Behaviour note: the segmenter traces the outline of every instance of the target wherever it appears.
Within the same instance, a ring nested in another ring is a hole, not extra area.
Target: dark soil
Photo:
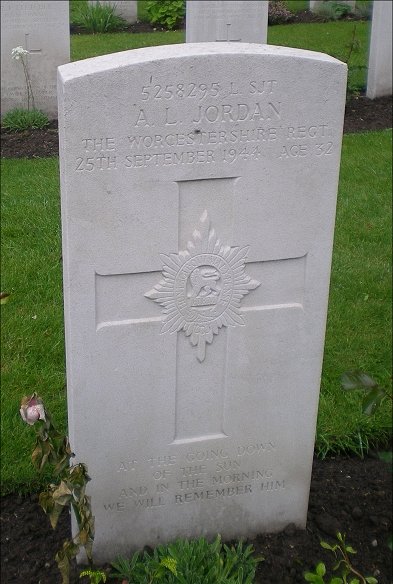
[[[20,132],[10,132],[1,128],[1,158],[32,158],[58,156],[58,142],[57,121],[52,121],[49,127],[41,130],[32,130]],[[344,126],[344,132],[349,133],[372,130],[379,130],[392,127],[392,97],[385,97],[372,100],[368,99],[364,96],[354,96],[347,102]]]
[[[289,524],[280,534],[262,535],[248,542],[253,544],[258,555],[262,555],[265,559],[258,567],[256,584],[291,584],[304,581],[303,572],[314,568],[319,561],[323,561],[330,571],[334,563],[332,554],[320,546],[320,540],[333,542],[336,531],[346,534],[346,540],[358,553],[352,557],[354,567],[362,574],[367,576],[374,575],[380,584],[390,584],[392,572],[391,554],[387,542],[392,529],[392,473],[388,464],[372,457],[366,459],[338,457],[314,461],[307,526],[306,530],[300,530]],[[5,584],[54,584],[62,582],[54,557],[64,540],[70,536],[70,520],[68,515],[62,516],[55,532],[51,529],[49,521],[38,504],[36,494],[26,498],[11,495],[1,498],[1,582]],[[73,566],[71,584],[80,582],[77,576],[78,569]]]

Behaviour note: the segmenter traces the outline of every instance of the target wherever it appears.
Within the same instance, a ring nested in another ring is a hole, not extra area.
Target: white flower
[[[11,57],[16,60],[18,60],[22,57],[30,53],[29,52],[29,51],[25,49],[21,46],[16,46],[18,47],[13,48],[11,52]]]
[[[20,411],[21,416],[24,422],[32,426],[36,421],[41,420],[45,421],[45,411],[43,403],[41,399],[37,397],[35,393],[30,397],[26,397],[22,399]]]

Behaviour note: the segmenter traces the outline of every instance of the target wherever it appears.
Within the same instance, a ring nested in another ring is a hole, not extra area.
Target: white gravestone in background
[[[264,0],[186,0],[186,42],[203,42],[214,41],[221,42],[225,41],[236,42],[267,43],[268,11],[268,1]]]
[[[373,7],[368,68],[367,87],[366,96],[372,99],[384,96],[392,95],[392,0],[374,0]]]
[[[25,77],[21,61],[11,59],[11,50],[19,45],[31,53],[25,57],[36,108],[45,112],[50,117],[57,117],[57,102],[56,85],[57,67],[70,61],[69,6],[68,1],[13,0],[11,1],[1,0],[1,109],[2,115],[14,108],[28,109],[27,94]]]
[[[92,5],[97,4],[113,6],[116,14],[120,16],[129,23],[135,23],[137,19],[137,0],[89,0],[89,4]]]
[[[292,523],[304,528],[306,520],[323,349],[346,85],[346,65],[324,54],[287,48],[228,42],[176,45],[134,50],[73,63],[59,68],[59,115],[69,427],[71,443],[80,460],[87,463],[92,480],[89,486],[96,523],[95,554],[100,561],[110,560],[116,554],[180,537],[221,534],[225,539],[279,530]]]
[[[309,3],[309,7],[311,11],[313,11],[319,7],[322,4],[329,0],[310,0]],[[350,6],[352,11],[355,9],[356,5],[356,0],[340,0],[339,4],[345,4],[349,6]]]

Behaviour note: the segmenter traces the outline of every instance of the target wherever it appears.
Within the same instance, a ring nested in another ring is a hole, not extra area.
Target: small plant
[[[61,434],[55,428],[41,398],[35,392],[32,396],[23,398],[21,403],[20,412],[23,421],[30,425],[36,425],[36,440],[32,456],[32,461],[37,470],[41,471],[49,465],[57,482],[49,484],[48,489],[39,495],[39,503],[49,518],[53,529],[55,529],[59,518],[64,508],[68,506],[72,508],[75,516],[79,531],[72,539],[64,541],[62,549],[58,551],[55,558],[62,576],[62,584],[69,584],[70,562],[78,553],[83,545],[91,570],[93,566],[92,551],[94,535],[94,518],[91,512],[90,497],[86,496],[85,491],[87,483],[90,479],[87,473],[87,467],[82,463],[70,466],[70,459],[75,456],[71,450],[67,436]]]
[[[2,127],[14,131],[23,131],[31,129],[42,129],[49,125],[49,120],[47,115],[38,110],[27,110],[18,108],[14,108],[5,114],[1,123]]]
[[[90,4],[82,5],[76,12],[74,16],[74,24],[83,28],[87,31],[94,34],[99,33],[115,32],[124,29],[127,25],[126,21],[115,13],[116,5],[101,4],[97,2],[94,4]]]
[[[367,374],[358,370],[352,370],[344,373],[341,377],[341,385],[344,390],[357,390],[359,389],[364,391],[364,396],[362,402],[362,413],[368,416],[373,415],[380,406],[382,402],[385,398],[390,398],[392,401],[392,396],[385,391],[376,381]]]
[[[101,584],[101,582],[105,583],[107,579],[107,577],[104,571],[100,570],[85,570],[80,573],[79,578],[88,577],[89,577],[90,581],[90,584]]]
[[[22,108],[16,108],[6,113],[2,121],[2,127],[14,131],[21,131],[29,129],[41,129],[47,126],[49,122],[47,115],[40,111],[35,109],[34,96],[26,59],[29,52],[21,46],[17,46],[11,50],[11,58],[21,62],[23,69],[25,78],[27,94],[27,110]]]
[[[180,25],[185,15],[185,0],[146,0],[146,10],[149,20],[152,24],[156,24],[171,30]]]
[[[193,540],[179,540],[166,546],[159,546],[150,554],[146,552],[134,554],[130,560],[120,557],[111,564],[116,571],[110,576],[116,578],[122,578],[133,584],[152,584],[159,581],[165,584],[229,584],[252,584],[255,576],[256,566],[263,558],[253,558],[253,546],[244,546],[242,542],[230,547],[222,544],[219,535],[214,542],[210,543],[204,538]]]
[[[333,568],[333,571],[341,571],[341,576],[334,576],[328,581],[324,579],[326,575],[326,567],[323,562],[319,562],[316,567],[315,572],[308,572],[303,575],[307,582],[312,582],[316,584],[325,584],[329,581],[329,584],[378,584],[378,580],[371,576],[365,577],[356,570],[352,564],[349,557],[350,554],[356,554],[356,552],[351,546],[346,544],[345,537],[338,531],[337,536],[338,543],[333,545],[323,541],[320,542],[323,548],[332,552],[338,561]],[[351,579],[347,580],[349,576]]]
[[[294,17],[293,13],[289,11],[283,1],[277,0],[271,0],[268,5],[268,24],[271,25],[287,23],[293,21]]]

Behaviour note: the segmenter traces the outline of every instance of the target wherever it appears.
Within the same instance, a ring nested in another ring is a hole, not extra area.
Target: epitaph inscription
[[[199,224],[187,246],[187,250],[182,251],[177,254],[161,255],[164,262],[162,274],[165,278],[144,295],[161,305],[164,309],[165,319],[160,333],[174,333],[183,329],[193,345],[198,349],[197,358],[201,362],[206,358],[206,343],[212,343],[214,337],[222,326],[244,326],[244,319],[239,310],[242,298],[252,290],[259,286],[260,282],[249,277],[245,272],[245,263],[249,247],[239,248],[221,244],[208,218],[207,211],[204,211]]]

